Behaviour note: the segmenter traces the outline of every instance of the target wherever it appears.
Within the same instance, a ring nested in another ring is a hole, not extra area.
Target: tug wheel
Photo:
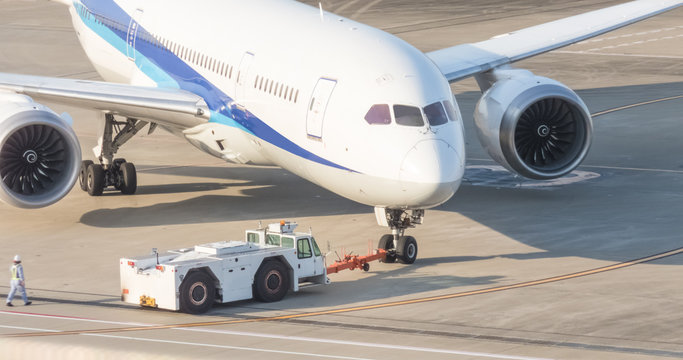
[[[207,274],[197,271],[188,275],[180,286],[180,310],[187,313],[194,314],[204,313],[210,309],[215,299],[215,286],[213,281]]]
[[[273,260],[263,262],[255,277],[254,288],[254,296],[259,300],[265,302],[274,302],[279,301],[284,298],[289,289],[289,277],[287,269],[281,262]]]

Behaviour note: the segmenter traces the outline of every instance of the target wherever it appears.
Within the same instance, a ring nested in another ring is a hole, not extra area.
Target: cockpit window
[[[452,102],[448,100],[446,100],[442,103],[444,103],[446,111],[450,120],[455,122],[458,118],[457,112]]]
[[[396,120],[396,124],[407,126],[415,126],[417,127],[424,126],[424,121],[420,109],[416,107],[401,105],[394,105],[393,107]]]
[[[441,102],[437,102],[432,104],[425,107],[424,112],[431,127],[432,126],[436,126],[446,124],[448,121],[444,108]]]
[[[374,125],[384,125],[391,124],[391,117],[389,105],[385,104],[378,104],[372,106],[366,115],[365,119],[369,124]]]

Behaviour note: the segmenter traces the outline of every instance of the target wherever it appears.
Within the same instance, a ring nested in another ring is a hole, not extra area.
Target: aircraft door
[[[240,104],[244,105],[243,101],[246,94],[246,83],[248,76],[249,71],[254,59],[254,54],[247,52],[243,56],[239,66],[236,80],[235,95],[235,100]]]
[[[307,118],[307,133],[309,137],[316,139],[322,139],[322,132],[325,113],[330,99],[337,82],[334,80],[324,78],[320,78],[314,90],[311,98],[309,104]]]
[[[127,55],[129,60],[134,61],[136,60],[136,43],[138,30],[139,26],[139,22],[142,17],[143,13],[143,9],[137,9],[134,17],[131,17],[127,34]]]

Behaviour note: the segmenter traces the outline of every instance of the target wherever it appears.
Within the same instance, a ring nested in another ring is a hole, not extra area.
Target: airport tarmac
[[[571,177],[547,184],[509,176],[487,157],[478,142],[472,123],[472,110],[480,94],[473,79],[453,85],[466,123],[468,163],[465,182],[452,200],[427,212],[425,224],[408,232],[419,240],[419,258],[414,265],[372,263],[370,273],[356,271],[330,275],[333,284],[290,293],[282,302],[266,304],[252,301],[217,306],[203,316],[137,308],[120,302],[118,258],[212,241],[243,238],[243,231],[269,221],[296,220],[305,230],[310,226],[323,249],[367,251],[368,243],[374,244],[386,230],[376,225],[372,209],[339,197],[278,168],[228,165],[201,153],[182,140],[162,132],[138,136],[121,150],[120,155],[137,164],[140,188],[134,197],[111,192],[94,199],[76,187],[64,200],[46,209],[27,211],[0,204],[0,270],[17,252],[23,257],[31,306],[0,309],[0,357],[23,359],[157,358],[400,359],[648,359],[662,357],[683,358],[683,183],[683,8],[597,38],[516,64],[576,89],[594,115],[594,143],[587,159]],[[423,51],[487,39],[494,35],[619,3],[615,1],[476,1],[338,0],[322,2],[324,8],[397,34]],[[44,1],[0,0],[0,71],[88,79],[99,79],[77,42],[64,7]],[[70,111],[86,158],[91,156],[100,124],[92,111],[52,106],[56,111]],[[4,284],[0,273],[0,298],[10,289]]]

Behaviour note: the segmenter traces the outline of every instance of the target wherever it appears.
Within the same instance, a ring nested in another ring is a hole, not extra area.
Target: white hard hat
[[[20,262],[21,260],[21,259],[19,255],[15,255],[14,259],[12,260],[15,262]]]

